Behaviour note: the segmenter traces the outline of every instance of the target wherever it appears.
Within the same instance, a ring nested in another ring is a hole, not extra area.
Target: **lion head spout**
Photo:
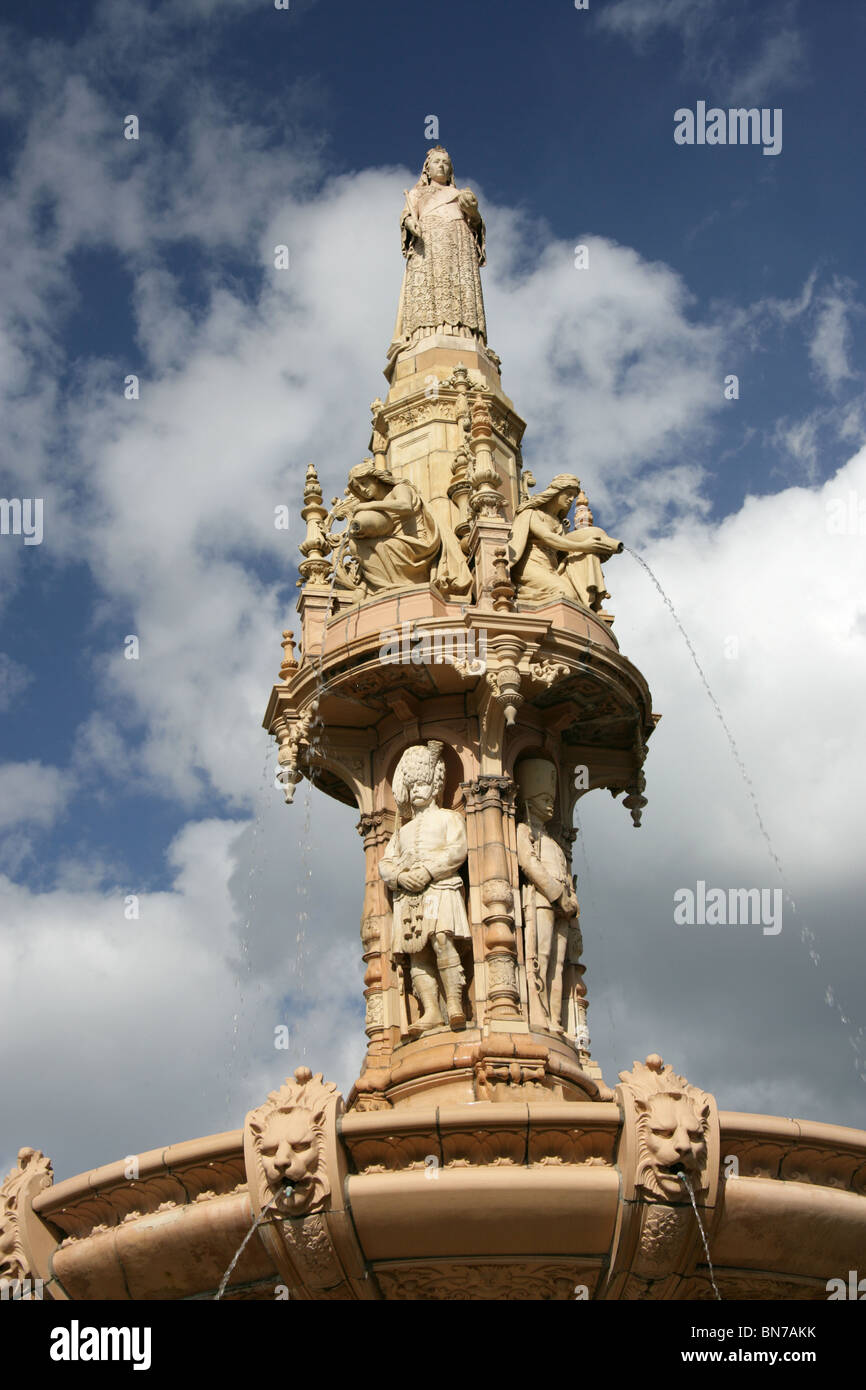
[[[635,1185],[651,1197],[670,1201],[683,1196],[687,1186],[697,1196],[708,1188],[708,1137],[713,1103],[711,1097],[680,1076],[656,1054],[651,1054],[644,1063],[635,1062],[631,1071],[620,1072],[620,1079],[634,1106],[638,1139]]]

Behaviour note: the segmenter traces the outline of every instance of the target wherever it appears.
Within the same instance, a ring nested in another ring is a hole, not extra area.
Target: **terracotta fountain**
[[[620,797],[637,827],[645,804],[644,759],[657,720],[644,677],[618,650],[603,567],[622,547],[596,525],[579,477],[559,471],[541,491],[521,464],[522,421],[502,389],[499,358],[488,346],[481,285],[486,233],[474,194],[456,186],[448,153],[433,148],[405,202],[400,226],[406,267],[387,368],[388,399],[373,402],[370,456],[350,469],[345,494],[326,506],[314,466],[306,470],[300,569],[300,656],[290,632],[264,721],[275,740],[288,802],[301,778],[357,809],[366,867],[361,926],[366,1005],[366,1055],[350,1095],[301,1067],[231,1132],[172,1144],[53,1185],[49,1160],[26,1149],[0,1195],[0,1257],[5,1278],[40,1279],[50,1299],[211,1299],[254,1219],[261,1221],[230,1274],[224,1299],[827,1299],[827,1282],[856,1268],[866,1245],[866,1132],[830,1125],[725,1111],[652,1053],[608,1087],[590,1053],[580,911],[570,861],[576,800],[601,787]]]

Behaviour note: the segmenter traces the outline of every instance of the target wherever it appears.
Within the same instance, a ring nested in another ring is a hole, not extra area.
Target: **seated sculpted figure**
[[[580,493],[580,480],[574,475],[562,474],[556,476],[548,487],[520,504],[516,512],[509,549],[512,578],[517,587],[518,600],[533,603],[549,602],[561,597],[572,598],[593,611],[600,613],[603,599],[608,597],[600,562],[623,550],[622,543],[594,525],[583,525],[568,531],[565,522],[572,505]]]
[[[436,583],[447,592],[466,592],[471,582],[465,559],[455,556],[456,542],[453,536],[444,534],[431,510],[413,484],[405,480],[399,481],[388,470],[378,469],[369,458],[349,471],[348,500],[338,510],[349,519],[345,546],[339,542],[340,550],[347,549],[357,571],[357,576],[350,574],[339,558],[336,566],[338,587],[352,591],[360,600],[368,594],[426,583]]]
[[[527,966],[552,1031],[563,1034],[563,981],[568,947],[577,948],[579,937],[578,921],[579,909],[564,851],[546,828],[554,813],[557,769],[547,759],[530,758],[517,765],[517,777],[525,814],[517,829],[517,857],[524,879],[522,898],[526,935]]]
[[[412,989],[419,1003],[421,1014],[408,1030],[414,1037],[443,1024],[440,1002],[440,984],[451,1028],[460,1030],[466,1025],[463,1001],[464,973],[455,941],[471,937],[459,871],[468,854],[465,821],[459,813],[439,806],[445,775],[441,741],[432,741],[406,749],[397,766],[392,785],[397,811],[396,826],[379,864],[379,873],[393,895],[392,953],[396,958],[409,957]]]

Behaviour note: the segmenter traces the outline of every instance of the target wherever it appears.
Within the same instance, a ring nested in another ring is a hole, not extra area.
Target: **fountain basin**
[[[449,1106],[423,1105],[335,1116],[332,1194],[321,1212],[294,1222],[293,1235],[316,1230],[309,1251],[330,1240],[335,1274],[303,1275],[291,1297],[415,1299],[713,1298],[703,1247],[688,1201],[660,1203],[626,1199],[634,1175],[625,1171],[624,1112],[617,1102],[530,1101]],[[22,1234],[48,1298],[83,1300],[205,1299],[214,1295],[260,1204],[248,1186],[242,1129],[141,1154],[137,1181],[125,1178],[125,1159],[39,1191],[23,1215]],[[866,1132],[833,1125],[733,1112],[720,1112],[718,1195],[700,1208],[722,1299],[826,1299],[828,1281],[859,1267],[866,1247]],[[278,1217],[249,1240],[224,1296],[227,1300],[286,1298],[286,1278],[273,1254]],[[667,1265],[647,1267],[646,1222],[656,1217],[667,1236]]]

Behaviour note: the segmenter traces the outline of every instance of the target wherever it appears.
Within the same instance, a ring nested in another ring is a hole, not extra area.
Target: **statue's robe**
[[[404,254],[407,260],[394,335],[395,342],[406,343],[439,331],[480,337],[486,343],[486,327],[479,267],[484,264],[484,224],[480,218],[472,226],[460,207],[455,185],[419,184],[407,193],[401,221]],[[406,226],[406,218],[411,214],[420,228],[421,237],[412,237]]]
[[[369,589],[375,591],[393,589],[430,582],[436,556],[441,548],[441,534],[432,512],[412,485],[402,482],[393,490],[402,499],[409,491],[413,510],[409,513],[393,509],[388,495],[375,506],[390,522],[388,534],[354,537],[349,540],[349,551],[358,561],[363,579]]]
[[[363,580],[369,592],[377,592],[434,582],[447,596],[464,596],[472,591],[472,577],[453,531],[438,524],[435,515],[412,484],[404,481],[396,485],[394,492],[402,501],[409,495],[412,502],[412,513],[396,510],[387,496],[376,504],[376,514],[381,513],[386,528],[384,533],[349,538],[349,552],[358,562]]]

